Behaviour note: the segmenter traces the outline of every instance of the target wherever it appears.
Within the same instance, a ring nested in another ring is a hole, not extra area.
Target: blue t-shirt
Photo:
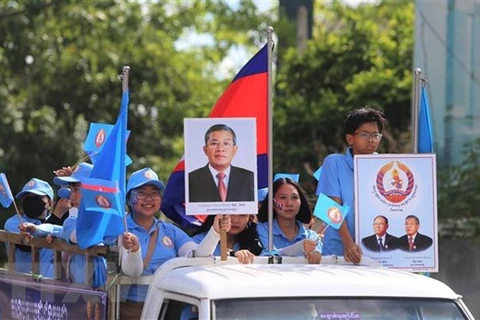
[[[69,276],[74,283],[78,283],[85,284],[85,266],[86,260],[84,255],[76,255],[76,254],[71,257],[69,265]],[[107,267],[105,258],[101,257],[93,257],[94,269],[92,287],[95,288],[105,286],[107,277]],[[63,231],[60,236],[60,238],[71,244],[70,236],[76,229],[77,216],[69,216],[64,222],[63,227]],[[115,243],[117,237],[109,237],[105,239],[105,245],[111,245]]]
[[[142,260],[146,257],[148,250],[150,239],[155,230],[159,228],[156,245],[149,264],[143,271],[143,275],[152,275],[162,264],[171,259],[177,257],[178,250],[187,243],[193,241],[186,233],[171,223],[165,223],[154,218],[154,224],[148,231],[136,223],[131,214],[127,215],[127,224],[129,232],[134,233],[138,238],[141,246]],[[142,302],[145,300],[148,288],[146,285],[121,286],[121,297],[122,301],[128,300]]]
[[[41,275],[46,277],[53,278],[54,271],[53,260],[53,251],[50,249],[40,249],[39,255],[40,267],[39,271]],[[27,273],[31,273],[31,252],[23,251],[17,248],[15,251],[15,263],[16,271]],[[4,229],[9,232],[16,233],[20,233],[19,226],[21,222],[18,215],[14,215],[6,221]],[[39,226],[42,222],[40,220],[31,218],[25,215],[22,215],[23,222],[29,222]]]
[[[318,190],[322,193],[330,197],[337,197],[341,199],[342,204],[347,203],[350,209],[345,219],[347,224],[348,229],[353,240],[355,241],[355,231],[354,224],[355,220],[354,203],[354,186],[353,163],[353,154],[351,148],[347,148],[345,154],[331,154],[325,158],[322,168],[322,172],[320,176],[319,186]],[[324,238],[323,255],[344,255],[344,250],[343,244],[338,230],[329,226],[325,233]]]
[[[297,220],[298,232],[293,240],[288,239],[280,228],[276,217],[273,221],[273,250],[276,250],[290,246],[296,243],[306,239],[311,240],[319,240],[319,236],[316,232],[309,229],[305,228],[303,224]],[[268,222],[265,222],[258,224],[257,229],[258,234],[263,247],[266,248],[262,254],[268,254]],[[320,240],[318,243],[316,250],[321,253],[322,251],[322,245]],[[304,256],[303,250],[298,252],[297,256]]]

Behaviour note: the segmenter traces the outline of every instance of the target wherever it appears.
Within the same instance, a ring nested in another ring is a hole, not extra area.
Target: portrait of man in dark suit
[[[238,151],[237,139],[234,130],[225,124],[215,124],[208,129],[205,134],[203,150],[208,159],[208,163],[204,166],[189,173],[188,178],[189,202],[236,202],[255,201],[254,178],[254,173],[246,169],[234,166],[231,163]]]
[[[390,251],[398,248],[398,238],[386,232],[389,229],[388,218],[382,215],[379,215],[374,218],[373,224],[374,234],[370,236],[366,237],[362,239],[362,243],[365,248],[370,251],[377,252]]]
[[[414,252],[422,251],[427,249],[431,246],[433,242],[432,238],[422,234],[418,233],[420,226],[419,218],[414,215],[408,215],[405,220],[405,228],[406,234],[399,238],[399,247],[401,250]]]

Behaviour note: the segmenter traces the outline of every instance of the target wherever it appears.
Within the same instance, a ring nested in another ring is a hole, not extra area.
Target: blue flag
[[[342,206],[324,194],[320,193],[314,210],[314,214],[315,216],[336,229],[339,229],[347,214],[350,208],[346,203]]]
[[[6,176],[5,173],[0,173],[0,202],[4,208],[6,208],[10,207],[10,206],[14,200],[13,194],[12,193]]]
[[[114,127],[115,126],[110,124],[96,123],[90,123],[89,130],[86,139],[84,143],[83,150],[89,155],[92,162],[94,165],[96,162],[96,155],[98,155],[103,148],[110,134]],[[130,157],[126,154],[126,161],[125,165],[127,166],[133,162]],[[130,130],[127,130],[127,141],[130,133]]]
[[[105,214],[111,214],[123,216],[121,213],[121,205],[120,192],[117,181],[112,181],[100,179],[88,178],[82,180],[81,186],[82,200],[87,211],[99,211]]]
[[[428,95],[426,88],[422,86],[419,115],[418,122],[418,153],[433,153],[433,149],[434,143],[431,122],[429,106]]]
[[[123,92],[121,106],[119,116],[102,149],[96,157],[96,161],[89,178],[93,178],[111,181],[117,181],[118,185],[120,201],[118,210],[118,214],[105,214],[104,210],[88,208],[83,198],[80,204],[76,227],[78,244],[81,250],[104,242],[105,237],[116,237],[124,232],[123,218],[125,214],[125,205],[124,201],[125,197],[126,173],[126,145],[127,131],[129,92],[127,90]]]
[[[322,166],[321,166],[313,173],[313,177],[318,181],[320,181],[320,177],[322,169]]]

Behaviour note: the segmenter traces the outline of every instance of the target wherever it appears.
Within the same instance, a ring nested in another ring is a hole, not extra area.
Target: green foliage
[[[314,38],[308,43],[308,47],[303,55],[299,56],[293,47],[280,58],[282,62],[277,75],[275,105],[274,144],[275,170],[298,172],[303,166],[308,173],[317,168],[327,154],[334,152],[343,152],[344,144],[343,122],[348,112],[356,107],[367,105],[376,105],[384,110],[390,122],[387,128],[381,151],[407,151],[405,133],[408,129],[411,100],[414,7],[412,1],[385,1],[378,4],[364,4],[354,7],[336,1],[329,3],[319,1],[315,15],[319,19],[314,30]]]
[[[65,165],[72,165],[84,156],[81,148],[90,122],[114,123],[118,113],[121,95],[121,83],[117,77],[125,64],[131,66],[129,128],[132,132],[127,151],[134,161],[129,171],[150,165],[164,180],[183,153],[183,118],[206,116],[228,82],[222,81],[213,75],[220,62],[233,46],[244,46],[248,49],[256,47],[252,39],[258,39],[264,17],[256,13],[253,1],[242,1],[238,8],[233,9],[224,1],[161,1],[155,2],[116,0],[93,1],[55,0],[21,1],[0,0],[0,32],[2,36],[0,47],[0,170],[9,176],[14,193],[33,175],[51,182],[53,177],[52,170]],[[212,35],[209,45],[195,45],[190,48],[179,48],[175,42],[187,34]]]
[[[450,167],[442,168],[438,170],[437,178],[438,209],[439,217],[444,219],[449,218],[454,218],[460,216],[470,218],[480,218],[480,195],[478,191],[480,190],[480,138],[464,146],[464,160],[458,165]]]

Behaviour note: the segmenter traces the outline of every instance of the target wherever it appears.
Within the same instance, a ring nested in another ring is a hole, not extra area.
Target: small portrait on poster
[[[384,154],[380,155],[360,155],[354,157],[354,165],[356,228],[356,241],[362,249],[364,255],[378,261],[383,266],[418,272],[438,272],[438,258],[436,180],[436,159],[434,154]]]
[[[203,118],[201,119],[184,119],[185,141],[185,160],[186,210],[187,214],[240,214],[257,212],[257,186],[256,127],[255,118]]]

